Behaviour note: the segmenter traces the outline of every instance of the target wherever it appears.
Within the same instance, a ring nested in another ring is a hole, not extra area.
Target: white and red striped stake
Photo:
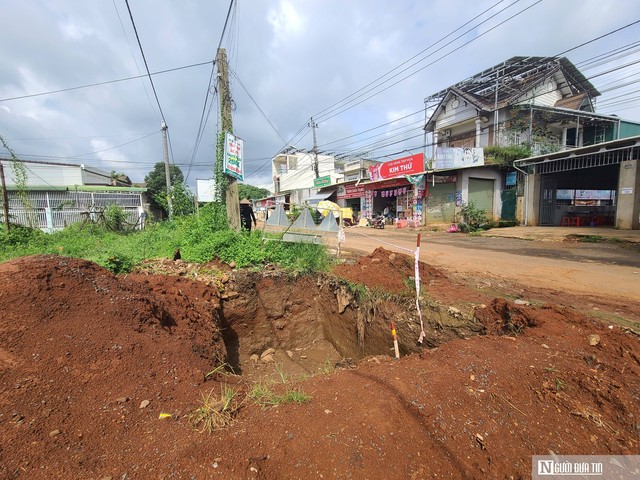
[[[391,329],[393,338],[395,354],[395,358],[398,359],[400,358],[399,347],[397,339],[397,335],[394,323],[392,320],[391,325]]]
[[[425,335],[421,311],[419,298],[420,296],[420,281],[419,264],[420,248],[421,238],[421,234],[418,234],[417,239],[417,247],[415,251],[415,276],[416,298],[416,306],[418,313],[420,321],[421,330],[419,338],[418,343],[422,344]]]

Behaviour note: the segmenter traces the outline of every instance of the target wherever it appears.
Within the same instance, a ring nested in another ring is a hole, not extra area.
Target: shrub
[[[127,216],[124,210],[121,206],[114,204],[110,204],[105,207],[103,214],[104,216],[105,226],[112,231],[121,232],[125,230],[127,225]]]
[[[485,212],[485,211],[476,207],[474,202],[470,202],[463,206],[460,212],[464,221],[459,226],[460,230],[466,233],[473,232],[482,229],[484,225],[485,227],[489,221]]]
[[[117,254],[110,256],[103,262],[101,262],[103,266],[115,274],[127,273],[131,272],[135,265],[133,261],[129,256],[121,254]]]
[[[26,245],[35,243],[37,244],[43,242],[45,234],[40,229],[27,227],[20,225],[12,225],[8,234],[5,231],[0,234],[0,245],[10,247]]]

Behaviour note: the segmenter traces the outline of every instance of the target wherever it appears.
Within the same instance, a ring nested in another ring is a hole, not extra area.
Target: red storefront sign
[[[339,187],[337,194],[337,199],[346,199],[359,198],[365,195],[365,186],[347,185],[349,186]]]
[[[410,156],[404,157],[375,165],[369,167],[370,180],[373,181],[398,177],[406,175],[413,175],[425,172],[424,171],[424,153],[420,153]]]

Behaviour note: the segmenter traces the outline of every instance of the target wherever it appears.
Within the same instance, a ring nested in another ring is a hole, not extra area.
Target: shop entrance
[[[575,170],[543,175],[541,179],[540,206],[540,225],[573,226],[600,226],[613,225],[615,221],[617,201],[617,186],[619,175],[620,165],[617,164],[586,169]]]

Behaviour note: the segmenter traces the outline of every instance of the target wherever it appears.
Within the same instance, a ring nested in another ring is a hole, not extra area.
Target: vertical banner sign
[[[224,173],[234,177],[241,181],[244,181],[243,160],[243,140],[226,131],[225,138],[224,163]]]

